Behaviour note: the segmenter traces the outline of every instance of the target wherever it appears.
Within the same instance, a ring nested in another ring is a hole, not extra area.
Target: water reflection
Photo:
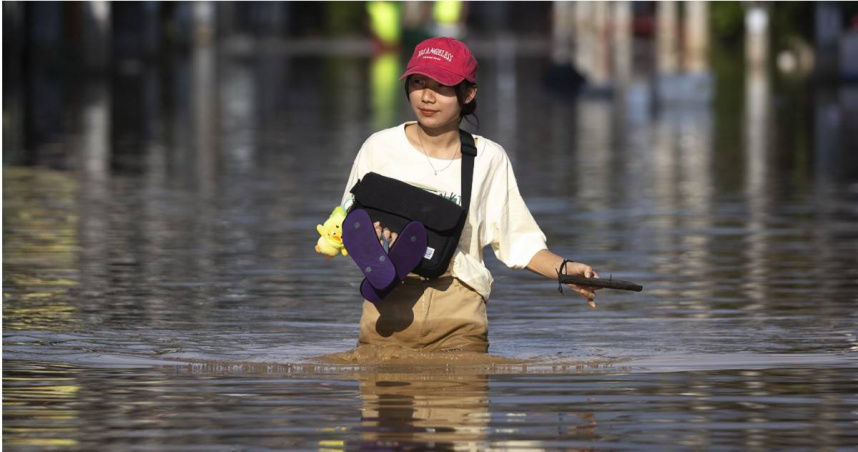
[[[400,373],[364,373],[355,375],[359,382],[362,403],[360,427],[361,437],[361,447],[375,448],[380,446],[398,448],[418,447],[430,444],[438,448],[463,448],[478,449],[487,438],[490,415],[488,408],[488,379],[486,375],[472,374],[452,375]]]
[[[206,198],[215,196],[216,176],[216,168],[219,163],[220,152],[216,126],[219,115],[217,110],[218,100],[216,59],[213,39],[214,5],[206,2],[193,4],[194,18],[197,25],[191,59],[191,101],[193,116],[194,145],[188,161],[194,170],[193,175],[202,196]]]
[[[750,64],[746,76],[746,104],[745,108],[746,128],[745,136],[746,162],[746,188],[749,216],[747,227],[749,232],[747,239],[746,249],[748,266],[745,271],[754,283],[749,286],[749,298],[754,301],[754,309],[760,309],[767,297],[762,279],[770,273],[766,267],[767,244],[765,220],[771,208],[770,195],[771,191],[769,174],[771,170],[772,162],[769,156],[770,102],[768,75],[764,69]]]
[[[5,330],[33,329],[38,330],[63,331],[75,328],[79,321],[78,310],[69,300],[70,292],[79,285],[79,271],[76,267],[76,256],[81,247],[77,233],[78,212],[75,207],[78,185],[67,173],[41,171],[25,168],[6,168],[4,172],[4,192],[11,192],[17,195],[4,201],[3,228],[3,321]]]
[[[682,282],[674,286],[679,290],[671,296],[676,299],[676,304],[695,311],[697,316],[708,316],[709,307],[706,301],[711,299],[714,288],[718,284],[711,267],[713,249],[712,242],[714,194],[711,170],[713,149],[711,112],[706,106],[693,105],[684,107],[668,106],[657,116],[654,126],[654,143],[651,181],[653,206],[661,215],[654,222],[654,237],[663,241],[663,250],[673,250],[657,261],[656,273],[674,275]]]
[[[824,369],[778,368],[676,372],[597,372],[497,373],[433,367],[360,369],[232,364],[104,369],[29,362],[4,371],[4,447],[141,448],[210,448],[375,449],[594,448],[664,447],[773,449],[785,447],[814,448],[849,447],[857,402],[845,396],[853,385],[848,367],[832,366]]]
[[[70,367],[60,366],[45,367],[29,364],[16,366],[14,370],[5,370],[3,376],[4,446],[8,448],[63,448],[78,447],[79,429],[82,422],[80,418],[81,412],[76,408],[81,388],[75,374],[76,370]]]
[[[394,126],[398,117],[398,113],[403,97],[403,91],[399,85],[398,79],[402,71],[398,52],[386,51],[373,56],[370,66],[370,81],[373,117],[373,125],[376,130]]]

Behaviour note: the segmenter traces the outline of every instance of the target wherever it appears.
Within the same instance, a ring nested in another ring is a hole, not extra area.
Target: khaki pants
[[[469,351],[486,353],[488,349],[486,303],[479,294],[448,274],[429,281],[411,275],[377,305],[365,300],[360,323],[361,330],[358,345],[394,345],[431,352],[444,351]]]

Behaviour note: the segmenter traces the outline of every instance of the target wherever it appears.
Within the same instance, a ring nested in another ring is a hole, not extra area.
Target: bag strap
[[[477,153],[474,138],[469,132],[459,129],[461,144],[462,161],[461,168],[461,185],[462,206],[465,212],[465,218],[469,210],[473,178],[474,160]]]

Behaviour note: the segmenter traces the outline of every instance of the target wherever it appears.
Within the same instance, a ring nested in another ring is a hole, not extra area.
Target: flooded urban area
[[[554,251],[591,265],[603,276],[640,282],[643,292],[598,291],[597,307],[529,271],[508,269],[487,249],[485,258],[495,280],[488,305],[490,354],[429,354],[381,349],[355,352],[361,310],[360,271],[349,258],[326,259],[314,252],[316,229],[340,200],[355,154],[370,133],[412,119],[398,78],[408,57],[373,53],[362,41],[288,42],[247,51],[239,41],[167,55],[156,64],[121,64],[111,77],[72,81],[48,76],[28,80],[28,95],[4,95],[4,123],[26,115],[24,132],[4,132],[3,205],[3,447],[13,450],[256,450],[585,449],[846,450],[858,442],[858,84],[784,80],[773,72],[745,70],[741,55],[713,66],[707,94],[666,102],[653,91],[653,79],[636,79],[610,90],[557,91],[546,85],[547,43],[504,35],[472,41],[480,65],[478,122],[463,127],[502,144],[512,160],[521,193]]]

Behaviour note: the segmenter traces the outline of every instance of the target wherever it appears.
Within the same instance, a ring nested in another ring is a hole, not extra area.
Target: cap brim
[[[462,82],[466,78],[461,75],[442,69],[436,66],[424,65],[416,65],[406,70],[399,79],[401,80],[410,75],[417,74],[423,75],[429,77],[443,85],[450,86],[455,86]]]

